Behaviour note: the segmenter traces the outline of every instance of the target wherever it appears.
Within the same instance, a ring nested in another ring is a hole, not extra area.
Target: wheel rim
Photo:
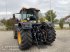
[[[19,31],[18,34],[18,44],[21,44],[21,35]]]

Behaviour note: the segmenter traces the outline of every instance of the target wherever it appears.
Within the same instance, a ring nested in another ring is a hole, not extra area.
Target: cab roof
[[[20,10],[19,14],[20,13],[23,11],[29,11],[27,10],[35,11],[39,12],[41,10],[34,8],[24,8],[24,7]]]

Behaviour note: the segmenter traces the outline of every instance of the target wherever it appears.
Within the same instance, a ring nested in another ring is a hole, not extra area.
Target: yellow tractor
[[[19,13],[14,14],[14,16],[19,15],[20,17],[19,16],[20,20],[17,20],[16,18],[16,20],[18,23],[14,25],[15,29],[14,27],[14,39],[17,39],[19,47],[21,50],[29,49],[33,44],[40,45],[49,45],[55,41],[56,35],[55,31],[53,27],[54,26],[53,23],[49,22],[40,22],[42,23],[38,22],[39,16],[40,15],[38,15],[40,10],[33,8],[27,8],[29,9],[25,8],[22,8]]]

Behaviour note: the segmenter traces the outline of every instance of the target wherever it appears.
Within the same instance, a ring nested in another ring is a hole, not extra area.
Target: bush
[[[59,22],[59,25],[61,29],[63,29],[64,21],[64,19],[62,17]]]
[[[7,30],[12,30],[13,28],[13,21],[10,19],[6,21],[5,25]]]
[[[0,21],[6,26],[6,30],[13,30],[15,22],[16,22],[16,20],[12,18],[6,20],[4,19]]]
[[[41,23],[42,22],[47,22],[48,20],[44,17],[43,17],[39,19]]]

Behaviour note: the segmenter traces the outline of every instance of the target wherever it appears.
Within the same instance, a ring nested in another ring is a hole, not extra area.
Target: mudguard
[[[54,24],[52,22],[48,22],[45,24],[49,27],[54,27]]]
[[[42,25],[47,28],[51,28],[54,27],[54,24],[50,22],[43,22]]]

